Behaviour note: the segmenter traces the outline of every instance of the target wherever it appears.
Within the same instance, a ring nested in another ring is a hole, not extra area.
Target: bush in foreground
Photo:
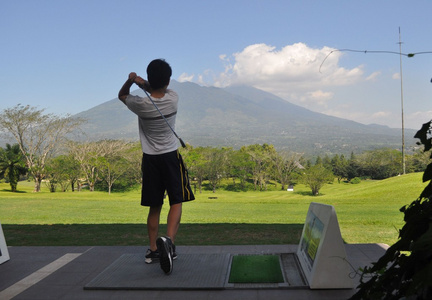
[[[430,181],[418,198],[409,205],[403,207],[399,210],[404,213],[404,218],[405,224],[399,232],[399,240],[387,250],[385,254],[375,263],[370,267],[365,268],[361,277],[360,290],[350,299],[432,299],[432,204],[430,200],[432,196],[432,162],[427,166],[423,176],[423,182]],[[423,124],[422,128],[416,133],[415,137],[420,139],[419,144],[423,144],[425,152],[432,149],[432,120],[430,122]]]

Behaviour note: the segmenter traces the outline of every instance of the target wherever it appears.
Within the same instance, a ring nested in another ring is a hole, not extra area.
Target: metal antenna
[[[405,152],[405,145],[404,126],[404,113],[403,94],[403,84],[402,65],[402,60],[401,43],[402,45],[401,38],[401,31],[399,26],[399,42],[400,66],[400,70],[401,90],[401,109],[402,129],[402,164],[403,174],[406,174]]]

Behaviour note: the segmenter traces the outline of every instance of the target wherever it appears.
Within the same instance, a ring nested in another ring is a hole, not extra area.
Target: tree
[[[282,155],[278,153],[273,153],[271,157],[272,157],[275,173],[274,171],[275,179],[281,183],[281,190],[285,190],[286,186],[292,184],[294,172],[300,167],[299,161],[301,155],[293,153],[292,154]]]
[[[132,145],[123,141],[113,140],[104,141],[104,147],[106,151],[103,156],[99,157],[97,163],[97,167],[99,170],[99,174],[102,180],[106,181],[108,188],[108,193],[111,194],[112,187],[115,182],[130,169],[132,164],[130,160],[128,160],[126,154],[132,146]]]
[[[78,189],[79,192],[80,188],[80,184],[79,179],[81,175],[81,170],[78,162],[69,154],[61,157],[61,168],[66,177],[68,178],[70,187],[73,193],[75,190],[75,185],[77,185]]]
[[[202,184],[206,176],[207,171],[206,166],[208,163],[208,155],[205,155],[206,152],[210,151],[208,147],[204,148],[205,147],[198,147],[194,148],[189,146],[184,153],[183,151],[184,161],[187,166],[189,174],[198,185],[199,191],[201,194],[202,190]]]
[[[83,143],[71,142],[68,146],[69,150],[69,154],[77,161],[80,167],[82,175],[83,175],[89,187],[90,191],[94,191],[95,183],[100,180],[98,172],[98,158],[102,156],[104,151],[102,143],[96,142],[91,142]]]
[[[120,140],[101,140],[96,142],[75,143],[71,142],[68,146],[70,155],[77,161],[81,169],[81,173],[84,177],[89,187],[90,191],[95,191],[95,184],[103,180],[107,183],[109,193],[111,190],[112,186],[117,179],[128,171],[128,170],[132,165],[128,159],[132,146],[131,144]],[[139,169],[136,171],[136,162],[133,165],[134,170],[139,174]]]
[[[57,185],[60,185],[63,192],[66,192],[70,186],[73,192],[75,188],[75,184],[78,180],[80,173],[79,164],[69,155],[61,155],[51,159],[47,162],[46,171],[47,176],[46,177],[48,186],[51,192],[55,192]]]
[[[363,174],[373,179],[385,179],[400,174],[400,164],[402,157],[401,152],[395,149],[383,148],[384,149],[379,149],[365,152],[358,156],[358,160],[363,170]]]
[[[11,187],[11,192],[16,192],[19,179],[20,175],[24,175],[27,173],[27,169],[25,166],[25,162],[21,152],[18,144],[14,144],[12,147],[10,144],[6,144],[6,149],[0,148],[0,177],[4,177],[8,178],[9,183]]]
[[[237,151],[231,151],[229,158],[230,161],[229,166],[230,172],[229,170],[230,175],[234,178],[238,178],[240,181],[240,185],[241,189],[245,188],[246,181],[251,177],[254,164],[250,156],[246,151],[239,150]]]
[[[221,180],[225,177],[227,161],[227,158],[225,149],[208,148],[208,151],[205,152],[206,159],[208,163],[206,165],[206,171],[209,182],[212,188],[213,193],[215,193],[218,186]]]
[[[419,172],[424,171],[426,167],[429,163],[431,154],[432,153],[429,149],[429,151],[423,151],[420,149],[414,152],[414,154],[410,156],[407,156],[407,168],[408,172]]]
[[[323,159],[322,162],[323,166],[328,169],[331,170],[332,170],[332,161],[328,155],[326,154]]]
[[[323,185],[330,182],[333,182],[334,176],[332,172],[324,167],[322,164],[317,164],[305,170],[301,178],[304,184],[310,187],[312,192],[312,195],[315,196],[319,195],[319,192]]]
[[[337,155],[334,156],[331,161],[332,171],[337,178],[339,184],[343,178],[348,178],[348,162],[345,158],[343,154],[340,157]]]
[[[51,159],[46,163],[45,170],[45,183],[48,188],[49,188],[50,192],[56,192],[57,186],[61,181],[61,178],[62,174],[59,170],[57,166],[57,161],[53,160],[55,159]]]
[[[62,117],[51,114],[44,114],[44,109],[39,110],[29,105],[25,106],[19,104],[14,107],[6,109],[0,114],[0,127],[13,136],[17,142],[28,167],[29,171],[35,182],[35,191],[39,193],[42,180],[45,176],[45,165],[48,159],[53,156],[66,140],[67,135],[76,129],[83,121],[82,119],[73,118],[69,115]]]
[[[255,191],[257,188],[257,184],[259,184],[260,190],[266,189],[267,180],[272,169],[273,165],[271,157],[276,151],[273,145],[263,144],[264,145],[255,144],[253,145],[245,146],[241,148],[242,151],[246,151],[250,156],[253,163],[253,169],[252,173],[254,184]]]
[[[123,153],[123,157],[127,159],[129,163],[128,168],[122,178],[126,177],[129,182],[129,186],[130,185],[142,184],[141,168],[142,158],[143,154],[140,142],[136,142],[131,144],[129,148]]]
[[[352,152],[351,153],[350,158],[347,163],[346,171],[347,179],[350,180],[356,177],[358,177],[362,176],[362,172],[356,155]]]

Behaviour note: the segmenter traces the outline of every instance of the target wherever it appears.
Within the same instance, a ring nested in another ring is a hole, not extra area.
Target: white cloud
[[[365,124],[377,124],[384,125],[388,126],[392,128],[401,128],[401,116],[398,112],[390,111],[380,111],[373,113],[369,113],[365,111],[354,111],[351,109],[346,109],[342,108],[340,109],[330,109],[322,112],[325,114],[351,120]],[[412,129],[419,129],[423,123],[425,123],[432,119],[432,111],[427,111],[423,112],[417,112],[409,114],[405,114],[404,119],[404,127]]]
[[[375,124],[386,125],[391,127],[396,128],[400,127],[400,120],[398,115],[391,111],[378,111],[372,113],[368,111],[361,111],[357,109],[353,109],[350,105],[343,105],[335,108],[331,108],[321,111],[322,113],[333,116],[354,121],[365,124]]]
[[[382,118],[386,118],[392,116],[392,113],[387,111],[388,112],[384,111],[381,111],[373,113],[371,117],[372,117],[372,119],[378,120]]]
[[[376,72],[375,72],[370,75],[366,78],[366,81],[376,80],[378,76],[382,75],[380,74],[382,73],[378,71]]]
[[[182,73],[179,77],[178,80],[180,82],[184,82],[193,81],[194,77],[196,76],[192,75],[194,74],[190,75],[186,73]]]
[[[233,54],[234,62],[230,68],[230,76],[232,84],[261,84],[262,80],[269,81],[273,81],[275,85],[283,83],[301,83],[302,87],[312,84],[320,84],[324,86],[333,85],[344,85],[359,80],[363,72],[360,67],[349,70],[338,66],[338,61],[342,54],[341,52],[335,52],[331,53],[334,49],[327,47],[320,49],[309,48],[305,43],[297,43],[295,44],[286,46],[278,51],[275,47],[264,44],[256,44],[248,46],[241,52]],[[226,63],[227,61],[227,56],[221,56]]]
[[[235,53],[230,57],[226,55],[219,55],[226,69],[214,79],[214,85],[221,87],[239,84],[249,85],[270,92],[295,103],[313,102],[315,100],[315,104],[322,105],[324,100],[329,101],[333,93],[325,90],[333,87],[351,85],[363,80],[363,71],[361,66],[350,69],[343,68],[338,65],[342,53],[328,47],[317,49],[311,48],[303,43],[297,43],[278,49],[273,46],[262,44],[255,44],[244,48],[241,52]]]
[[[400,73],[395,73],[392,75],[392,79],[396,79],[394,80],[399,79],[400,79]]]
[[[333,97],[333,93],[329,92],[323,92],[322,90],[318,90],[313,92],[311,92],[307,94],[311,97],[309,98],[320,100],[328,100],[332,98]]]
[[[395,112],[373,111],[373,98],[368,98],[369,87],[377,81],[382,79],[382,72],[373,70],[365,77],[363,65],[347,68],[340,65],[341,57],[346,54],[331,47],[313,48],[303,43],[297,43],[285,46],[279,49],[273,46],[261,43],[247,46],[242,50],[231,55],[221,54],[219,58],[224,67],[224,71],[218,74],[208,70],[197,76],[188,78],[204,85],[211,85],[219,87],[224,87],[232,85],[248,85],[274,94],[290,102],[312,110],[326,114],[367,124],[374,123],[392,126],[397,126],[399,122]],[[397,72],[394,76],[398,76]]]
[[[431,120],[432,118],[432,111],[430,110],[428,111],[418,111],[413,113],[407,114],[405,114],[404,119],[407,128],[409,128],[420,129],[421,125]]]
[[[344,108],[333,108],[322,111],[322,113],[333,116],[337,117],[351,120],[359,122],[364,123],[364,118],[367,116],[363,113],[358,111],[354,111]]]
[[[220,56],[219,54],[219,59],[223,61],[227,60],[227,55],[225,54],[221,54]]]
[[[317,91],[308,92],[303,95],[300,99],[300,102],[301,100],[303,106],[311,107],[312,106],[316,106],[327,107],[328,102],[333,99],[334,93],[330,92],[325,92],[321,90],[315,90]]]

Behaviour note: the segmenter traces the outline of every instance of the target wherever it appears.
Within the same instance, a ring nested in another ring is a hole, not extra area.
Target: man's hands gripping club
[[[143,89],[148,92],[151,92],[150,84],[145,80],[134,72],[131,72],[128,77],[128,79],[124,84],[120,90],[118,96],[119,99],[123,102],[125,101],[127,97],[130,93],[130,88],[134,83],[138,85],[141,89]]]

